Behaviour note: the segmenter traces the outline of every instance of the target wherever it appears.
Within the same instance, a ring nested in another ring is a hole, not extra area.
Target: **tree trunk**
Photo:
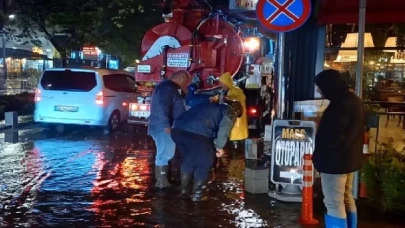
[[[59,66],[63,68],[66,67],[67,63],[67,49],[59,45],[57,41],[52,34],[51,34],[43,27],[42,29],[45,34],[47,37],[47,38],[51,43],[54,47],[59,53],[61,57],[61,66]]]
[[[66,48],[61,47],[55,40],[56,39],[50,38],[49,40],[54,47],[59,53],[61,57],[61,66],[59,66],[63,68],[66,67],[67,63],[67,52]]]
[[[61,67],[64,68],[67,66],[67,61],[66,57],[67,59],[67,54],[66,49],[62,48],[62,49],[57,51],[60,53],[61,57]]]

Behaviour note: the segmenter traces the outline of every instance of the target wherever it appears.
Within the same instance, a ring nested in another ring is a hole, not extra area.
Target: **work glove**
[[[199,84],[196,82],[192,82],[188,87],[188,92],[194,93],[199,87]]]

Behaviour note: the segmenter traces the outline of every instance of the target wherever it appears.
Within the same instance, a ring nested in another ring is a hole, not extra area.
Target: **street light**
[[[2,34],[1,33],[2,49],[2,62],[3,62],[2,66],[4,70],[3,71],[4,74],[2,79],[4,79],[4,82],[2,82],[3,85],[6,81],[7,76],[7,72],[6,53],[6,41],[5,32],[4,28],[0,31]],[[15,19],[16,15],[15,14],[11,14],[8,16],[9,20],[11,20]]]

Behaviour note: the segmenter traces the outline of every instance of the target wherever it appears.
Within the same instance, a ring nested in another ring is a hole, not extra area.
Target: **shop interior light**
[[[385,46],[387,48],[397,48],[397,37],[388,37],[386,41]],[[388,49],[390,50],[382,50],[385,52],[396,52],[396,50]]]
[[[357,50],[339,50],[338,55],[335,61],[333,62],[342,62],[340,63],[349,62],[357,62]],[[357,48],[358,46],[358,33],[348,33],[345,40],[341,45],[341,48]],[[365,33],[364,36],[364,47],[374,47],[374,43],[373,41],[372,34],[370,33]]]
[[[259,37],[249,37],[245,38],[244,42],[244,46],[247,51],[252,52],[259,50],[260,44],[260,42]]]

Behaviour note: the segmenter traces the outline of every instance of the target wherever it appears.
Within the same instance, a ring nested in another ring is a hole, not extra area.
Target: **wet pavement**
[[[143,129],[126,129],[110,135],[104,135],[102,131],[97,129],[76,129],[59,136],[48,128],[36,127],[18,130],[10,130],[0,135],[0,227],[283,227],[290,228],[301,227],[297,222],[300,215],[300,204],[291,204],[273,201],[266,194],[252,195],[244,192],[243,175],[245,163],[242,154],[235,154],[223,160],[223,166],[216,172],[208,186],[210,201],[197,203],[178,199],[176,187],[162,192],[153,188],[154,145]],[[171,176],[174,184],[179,184],[179,158],[174,158],[172,165]],[[374,222],[365,222],[359,227],[405,227],[394,221],[392,225]],[[317,218],[322,220],[322,207],[318,206]]]

